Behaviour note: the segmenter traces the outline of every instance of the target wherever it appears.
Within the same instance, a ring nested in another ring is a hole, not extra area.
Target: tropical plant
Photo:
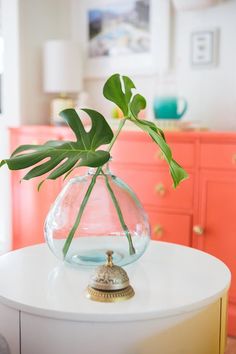
[[[95,167],[97,169],[85,194],[73,226],[68,235],[63,248],[64,258],[68,251],[96,181],[97,177],[102,171],[102,167],[110,158],[110,151],[126,121],[130,121],[139,128],[148,134],[155,143],[159,146],[168,165],[173,182],[174,187],[177,187],[179,183],[187,177],[185,170],[173,159],[171,150],[166,141],[163,131],[153,122],[139,119],[138,115],[146,106],[146,101],[144,97],[136,92],[135,86],[130,77],[113,74],[106,82],[103,89],[103,95],[109,100],[119,107],[122,112],[124,117],[120,121],[118,128],[114,135],[111,128],[102,114],[94,110],[86,108],[82,109],[91,119],[91,129],[86,131],[78,114],[74,109],[69,109],[63,110],[60,114],[72,130],[76,139],[75,141],[49,141],[42,145],[21,145],[13,152],[10,158],[1,161],[0,167],[6,164],[10,170],[16,170],[28,168],[36,165],[26,173],[23,179],[27,180],[44,175],[44,179],[38,184],[38,190],[44,181],[48,179],[54,180],[62,176],[65,178],[75,169],[81,166]],[[106,180],[106,184],[117,212],[122,227],[129,241],[129,250],[130,254],[135,253],[130,232],[127,227],[118,202],[108,180]],[[104,145],[108,145],[106,150],[100,147]]]

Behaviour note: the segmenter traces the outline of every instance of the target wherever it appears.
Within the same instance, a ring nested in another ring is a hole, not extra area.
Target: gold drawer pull
[[[203,227],[199,225],[195,225],[194,227],[193,225],[193,232],[198,235],[203,235],[204,233],[204,228]]]
[[[158,150],[157,150],[155,154],[155,158],[159,159],[160,160],[164,160],[164,155],[162,151]]]
[[[154,226],[154,234],[158,236],[158,237],[162,237],[164,232],[164,230],[162,226],[158,224]]]
[[[232,159],[232,164],[236,164],[236,154],[233,154]]]
[[[155,188],[156,193],[160,195],[160,196],[164,196],[166,192],[166,190],[163,184],[161,183],[160,183],[156,185]]]

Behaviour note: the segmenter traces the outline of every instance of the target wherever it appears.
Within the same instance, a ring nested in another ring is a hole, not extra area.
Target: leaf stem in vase
[[[132,238],[129,230],[124,220],[122,212],[120,207],[113,190],[112,189],[109,182],[107,175],[104,174],[106,183],[106,185],[111,196],[112,200],[117,212],[120,222],[121,225],[125,233],[129,243],[129,251],[130,255],[136,254],[135,253],[135,249],[132,242]]]
[[[101,170],[101,167],[99,167],[96,171],[96,172],[93,176],[88,188],[86,192],[82,202],[75,222],[71,230],[70,231],[68,236],[63,247],[63,251],[64,259],[66,256],[68,251],[74,236],[76,231],[78,227],[84,210],[89,198],[93,188],[96,182],[96,179],[99,174]]]
[[[97,177],[102,170],[102,166],[101,166],[97,168],[97,169],[91,180],[82,202],[77,216],[74,224],[71,230],[70,231],[68,236],[63,247],[63,254],[64,258],[65,258],[67,254],[74,236],[76,231],[78,227],[82,216],[94,186],[96,182]],[[116,201],[114,201],[112,196],[112,199],[117,211],[122,227],[127,237],[129,242],[129,246],[130,254],[134,254],[135,250],[133,246],[131,236],[129,231],[124,221],[118,202],[114,196],[115,200]],[[125,118],[120,121],[119,126],[111,141],[107,150],[110,153],[111,149],[115,142],[119,134],[125,123],[126,119],[127,118]],[[110,193],[114,194],[113,191],[109,185],[108,189]]]

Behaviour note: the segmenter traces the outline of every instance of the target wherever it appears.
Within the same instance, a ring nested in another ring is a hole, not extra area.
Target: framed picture
[[[218,43],[218,29],[213,29],[211,30],[203,30],[197,31],[192,33],[191,38],[191,65],[198,67],[217,65]]]
[[[82,41],[85,55],[85,78],[105,77],[115,72],[120,72],[126,74],[151,74],[167,71],[169,63],[169,25],[170,7],[169,0],[82,0],[77,3],[77,13],[80,13],[77,28],[74,27],[74,35]]]

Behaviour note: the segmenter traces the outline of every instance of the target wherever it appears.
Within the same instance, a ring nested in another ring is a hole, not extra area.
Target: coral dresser
[[[112,151],[113,160],[111,164],[111,170],[122,178],[133,187],[144,206],[149,216],[152,228],[152,238],[197,248],[215,256],[223,261],[230,268],[232,275],[232,282],[229,294],[229,316],[228,333],[236,336],[236,133],[196,132],[166,132],[167,141],[172,149],[174,157],[189,173],[189,178],[185,181],[174,191],[167,166],[160,151],[150,138],[141,132],[128,130],[122,132]],[[19,181],[23,174],[22,171],[12,172],[13,222],[13,248],[20,248],[25,246],[43,242],[43,223],[50,206],[61,188],[62,181],[45,182],[40,192],[36,192],[38,181],[24,181],[19,185]],[[54,139],[67,139],[71,136],[67,128],[61,127],[31,126],[10,129],[11,146],[13,150],[18,144],[39,143]]]

